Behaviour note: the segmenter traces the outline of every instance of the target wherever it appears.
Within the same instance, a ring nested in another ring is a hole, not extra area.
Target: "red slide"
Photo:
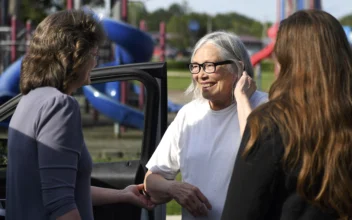
[[[260,62],[262,60],[269,57],[272,53],[274,49],[275,42],[277,33],[278,31],[279,25],[278,23],[274,23],[267,31],[268,37],[273,41],[263,49],[260,51],[251,56],[251,62],[253,66],[254,66]]]
[[[251,62],[254,67],[257,64],[262,60],[269,57],[270,55],[271,57],[272,51],[273,53],[275,43],[273,42],[272,42],[263,49],[260,51],[251,56]]]

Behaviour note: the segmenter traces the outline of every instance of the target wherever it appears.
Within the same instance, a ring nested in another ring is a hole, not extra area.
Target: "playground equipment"
[[[134,63],[149,62],[152,56],[154,47],[154,43],[151,37],[145,32],[123,22],[107,18],[103,18],[101,22],[109,40],[115,43],[115,60],[101,65],[99,67],[108,67],[123,64]],[[102,84],[95,86],[85,86],[83,89],[84,94],[89,102],[96,110],[112,119],[121,125],[142,129],[144,119],[143,112],[134,108],[127,106],[126,100],[121,100],[126,98],[127,94],[122,94],[128,90],[120,87],[127,86],[119,82],[109,82],[111,83]],[[0,77],[0,105],[19,93],[19,84],[20,70],[22,58],[21,58],[11,64]],[[144,86],[133,85],[133,91],[139,94],[140,107],[142,104],[144,93]],[[182,107],[168,100],[169,110],[175,112],[179,110]]]
[[[279,22],[292,14],[296,11],[306,9],[322,9],[322,4],[321,0],[277,0],[277,6],[278,10],[277,21],[273,26],[269,28],[267,34],[270,40],[270,43],[260,51],[251,57],[251,61],[253,66],[257,66],[258,69],[257,74],[257,79],[259,86],[261,79],[260,62],[265,59],[271,57],[275,44],[276,35],[278,30]],[[352,46],[352,28],[348,26],[343,26],[347,37]]]
[[[270,43],[260,51],[253,55],[252,55],[251,59],[252,65],[257,68],[256,75],[258,84],[260,90],[261,80],[261,64],[260,66],[261,61],[267,58],[271,57],[274,49],[276,36],[278,30],[279,22],[294,13],[295,11],[307,9],[322,9],[321,0],[277,0],[277,9],[278,7],[277,22],[273,26],[269,28],[267,33],[270,40]]]

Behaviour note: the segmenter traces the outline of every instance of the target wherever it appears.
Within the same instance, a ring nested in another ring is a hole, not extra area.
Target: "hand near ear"
[[[244,71],[242,75],[238,81],[234,90],[234,95],[237,102],[242,99],[245,98],[249,100],[254,92],[255,92],[257,88],[256,85],[255,81],[248,75],[246,71]]]

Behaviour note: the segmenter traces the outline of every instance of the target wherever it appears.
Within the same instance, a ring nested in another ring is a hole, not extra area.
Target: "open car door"
[[[158,63],[149,63],[131,64],[112,67],[100,68],[94,69],[91,73],[91,85],[120,81],[138,81],[143,83],[146,92],[144,108],[141,111],[144,117],[139,133],[141,133],[141,142],[140,151],[137,157],[121,161],[116,161],[100,162],[94,163],[91,178],[91,185],[96,186],[118,189],[122,189],[131,184],[138,184],[143,182],[146,171],[145,166],[154,151],[166,129],[167,125],[167,82],[166,63],[160,62]],[[105,205],[93,207],[95,220],[111,220],[115,219],[132,220],[163,220],[166,218],[165,205],[158,206],[152,211],[147,211],[133,205],[120,203],[118,204]],[[6,123],[12,115],[22,95],[18,95],[0,106],[0,121],[1,125],[0,140],[2,145],[7,145],[7,132]],[[0,217],[6,209],[6,162],[0,168]],[[133,114],[123,114],[121,124],[132,124],[136,121],[127,117],[134,117]],[[109,109],[110,114],[119,114],[120,109]],[[98,90],[93,92],[93,96],[98,97],[104,96]],[[0,158],[6,156],[6,152],[1,155],[0,151]],[[106,97],[101,97],[105,100],[110,99]],[[85,133],[85,139],[88,138]]]

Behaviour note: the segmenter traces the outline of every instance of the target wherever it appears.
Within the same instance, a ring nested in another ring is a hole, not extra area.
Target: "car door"
[[[142,183],[146,172],[145,166],[155,149],[166,129],[167,125],[167,86],[166,63],[160,62],[156,63],[144,63],[123,65],[119,66],[94,69],[91,74],[91,85],[100,85],[103,83],[121,81],[141,82],[144,86],[146,92],[144,109],[142,111],[144,116],[142,130],[138,132],[141,134],[141,148],[138,157],[126,160],[108,161],[94,163],[91,178],[91,182],[93,186],[109,187],[109,188],[122,189],[131,184],[135,184]],[[93,207],[95,220],[129,219],[133,220],[138,219],[162,220],[166,218],[165,209],[164,205],[156,207],[153,211],[147,211],[133,205],[120,203]],[[19,95],[0,106],[0,145],[7,145],[7,123],[14,111],[22,95]],[[6,185],[6,161],[0,167],[0,199],[5,199]],[[127,121],[133,121],[130,115],[123,115],[125,125]],[[98,91],[93,90],[93,97],[99,97],[103,95]],[[112,112],[110,108],[110,112],[106,112],[106,114],[119,114],[119,108]],[[0,152],[0,163],[3,157],[6,160],[6,152]],[[6,209],[6,202],[0,201],[1,205]],[[92,127],[95,129],[97,127],[95,123]],[[102,100],[108,100],[104,96]],[[0,205],[0,216],[2,207]]]

